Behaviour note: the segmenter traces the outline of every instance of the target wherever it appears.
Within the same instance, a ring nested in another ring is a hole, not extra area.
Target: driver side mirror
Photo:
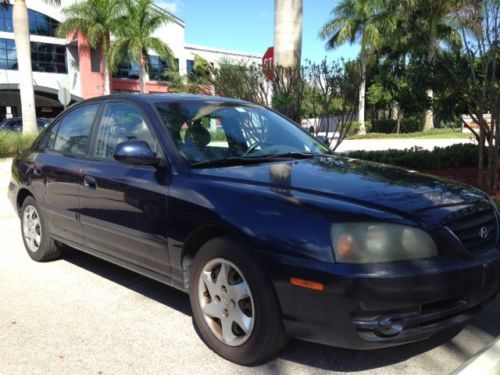
[[[138,165],[142,165],[159,166],[160,160],[145,141],[137,140],[130,140],[128,141],[122,142],[117,145],[113,156],[115,160],[119,161],[126,164]]]

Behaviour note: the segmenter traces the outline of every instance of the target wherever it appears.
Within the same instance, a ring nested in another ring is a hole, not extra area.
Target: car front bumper
[[[268,259],[271,265],[269,270],[281,305],[285,326],[290,336],[309,341],[353,349],[376,349],[425,339],[441,331],[461,325],[473,317],[487,305],[500,292],[500,250],[493,250],[472,261],[466,261],[441,257],[425,260],[373,265],[328,264],[283,257]],[[320,292],[290,285],[291,276],[323,283],[326,289]]]

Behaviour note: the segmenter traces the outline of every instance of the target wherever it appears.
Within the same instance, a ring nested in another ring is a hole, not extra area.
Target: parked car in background
[[[273,111],[244,101],[216,97],[168,94],[107,96],[77,103],[54,120],[30,150],[14,158],[8,196],[21,218],[22,236],[28,255],[37,262],[59,257],[65,244],[119,265],[189,293],[194,322],[203,341],[218,354],[237,363],[247,365],[261,362],[275,355],[291,337],[348,348],[373,349],[425,339],[445,329],[460,327],[493,300],[500,290],[500,258],[497,211],[486,194],[474,188],[411,171],[337,156],[300,127]]]
[[[21,132],[22,130],[22,118],[20,117],[15,117],[13,118],[7,118],[0,122],[0,131],[10,131]],[[47,127],[51,120],[46,118],[37,118],[37,126],[39,131],[40,131]]]

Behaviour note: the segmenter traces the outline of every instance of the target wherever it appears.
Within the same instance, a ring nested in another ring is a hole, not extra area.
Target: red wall
[[[112,78],[112,91],[123,91],[136,92],[140,92],[140,85],[139,80],[120,79]],[[155,81],[147,81],[146,84],[147,91],[150,93],[165,93],[169,92],[168,86],[162,83]]]
[[[85,37],[78,33],[77,35],[78,44],[79,64],[81,87],[81,95],[84,99],[104,95],[104,84],[103,63],[101,63],[100,73],[95,73],[91,71],[91,59],[90,48]]]

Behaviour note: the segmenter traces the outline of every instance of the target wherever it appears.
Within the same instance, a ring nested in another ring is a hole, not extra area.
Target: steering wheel
[[[258,147],[260,146],[263,147],[267,144],[266,143],[262,141],[257,141],[257,142],[249,146],[249,148],[244,152],[242,156],[247,156],[251,153]]]

